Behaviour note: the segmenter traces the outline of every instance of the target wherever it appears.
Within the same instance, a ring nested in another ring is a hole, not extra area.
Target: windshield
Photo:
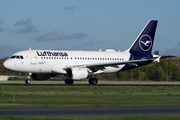
[[[11,56],[11,59],[23,59],[25,58],[21,55],[15,55]]]

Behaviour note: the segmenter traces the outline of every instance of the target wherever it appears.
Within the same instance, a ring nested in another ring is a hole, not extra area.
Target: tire
[[[25,80],[26,85],[27,84],[30,84],[31,82],[31,80]]]
[[[65,80],[65,84],[73,84],[75,82],[71,79],[66,78]]]
[[[95,78],[90,78],[89,80],[89,84],[96,85],[98,82],[99,81]]]

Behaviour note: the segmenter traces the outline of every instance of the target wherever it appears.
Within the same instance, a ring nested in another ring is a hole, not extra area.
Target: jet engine
[[[82,79],[87,78],[88,74],[88,72],[86,68],[80,68],[74,67],[76,68],[70,68],[66,69],[68,79],[78,80]]]
[[[32,73],[31,76],[32,79],[35,80],[45,80],[51,78],[49,77],[54,77],[56,75],[52,74],[40,73]]]

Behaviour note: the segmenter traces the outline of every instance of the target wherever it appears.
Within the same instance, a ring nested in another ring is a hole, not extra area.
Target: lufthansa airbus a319
[[[163,58],[172,57],[174,56],[165,56],[167,57],[151,54],[157,25],[157,20],[150,20],[146,25],[129,49],[125,51],[121,52],[117,52],[113,50],[109,49],[104,51],[76,51],[54,50],[27,50],[18,52],[12,55],[12,57],[3,63],[3,67],[11,71],[21,72],[26,73],[30,75],[32,79],[37,80],[45,80],[58,74],[66,75],[65,84],[73,84],[74,80],[79,80],[87,78],[88,76],[92,76],[89,80],[89,84],[98,84],[98,79],[93,76],[97,74],[102,74],[113,73],[131,69],[149,64],[153,62],[158,61]],[[30,79],[25,80],[26,85],[31,83]]]

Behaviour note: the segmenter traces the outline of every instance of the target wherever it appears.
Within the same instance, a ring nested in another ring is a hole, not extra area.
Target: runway
[[[0,108],[0,117],[10,116],[29,117],[113,117],[132,116],[180,116],[180,106],[154,106],[148,107],[150,106],[146,107],[57,107],[39,108]]]
[[[0,85],[4,85],[19,86],[180,86],[180,84],[98,84],[94,85],[86,84],[19,84],[5,83],[1,83]]]

